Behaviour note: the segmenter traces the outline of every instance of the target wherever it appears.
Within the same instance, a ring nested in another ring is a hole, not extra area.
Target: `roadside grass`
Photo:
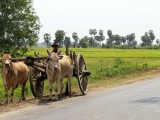
[[[93,87],[111,87],[123,84],[128,84],[138,80],[141,76],[149,75],[153,75],[151,73],[156,71],[153,70],[159,71],[160,65],[160,57],[159,59],[160,54],[160,50],[151,50],[145,49],[147,50],[141,49],[124,49],[126,50],[118,49],[112,49],[92,48],[86,48],[88,49],[80,48],[70,48],[68,49],[76,52],[76,54],[80,54],[79,53],[83,55],[87,66],[87,69],[92,73],[89,77],[89,89]],[[52,48],[35,47],[30,49],[30,50],[27,54],[27,56],[34,56],[34,52],[39,52],[41,56],[46,56],[47,54],[46,50],[52,50]],[[79,89],[78,82],[76,78],[73,78],[72,81],[73,91],[80,91]],[[0,100],[4,100],[4,86],[3,88],[1,77],[0,78]],[[30,89],[29,80],[28,80],[25,91],[25,95],[28,96],[33,96]],[[49,85],[47,80],[45,80],[44,93],[46,95],[49,91]],[[19,98],[21,89],[20,86],[15,90],[14,98]],[[62,50],[62,54],[65,54],[65,48],[61,48],[58,50]],[[10,91],[9,94],[10,96]]]

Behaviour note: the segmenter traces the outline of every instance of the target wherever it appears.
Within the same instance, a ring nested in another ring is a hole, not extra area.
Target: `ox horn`
[[[50,52],[47,50],[48,55],[50,55]]]

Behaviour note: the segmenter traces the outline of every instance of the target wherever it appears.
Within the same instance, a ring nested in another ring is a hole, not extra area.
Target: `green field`
[[[119,57],[122,58],[159,58],[160,56],[160,50],[146,49],[126,49],[128,50],[124,49],[110,49],[94,48],[69,48],[69,50],[74,51],[78,54],[80,53],[81,54],[85,56],[85,58],[115,58]],[[36,48],[32,48],[28,51],[31,51],[26,55],[32,55],[30,56],[34,55],[34,53],[35,51],[41,53],[39,54],[43,56],[47,55],[47,50],[52,50],[52,48],[38,47]],[[65,54],[65,48],[60,48],[58,49],[62,51],[62,54]]]
[[[121,81],[114,81],[111,79],[116,78],[121,78],[127,75],[131,75],[137,73],[142,73],[151,70],[156,69],[160,67],[160,50],[142,49],[112,49],[92,48],[69,48],[69,50],[75,51],[76,54],[82,54],[86,62],[87,68],[92,74],[89,77],[89,82],[93,84],[93,83],[96,84],[102,80],[104,85],[116,84],[120,82]],[[34,56],[34,52],[39,52],[41,56],[47,56],[47,50],[52,50],[52,48],[40,47],[36,47],[29,49],[29,53],[28,51],[27,56]],[[2,83],[1,76],[0,78],[0,100],[4,100],[4,89]],[[26,96],[28,96],[32,95],[30,90],[29,81],[28,81],[25,92]],[[20,95],[20,87],[17,88],[19,89],[16,89],[14,97],[19,97]],[[46,79],[45,84],[45,88],[44,92],[46,93],[49,91],[48,82]],[[77,78],[74,78],[72,83],[73,87],[78,87],[78,83],[76,79]],[[62,54],[65,54],[65,48],[61,48],[58,50],[62,50]],[[112,81],[113,82],[108,82],[108,81]]]

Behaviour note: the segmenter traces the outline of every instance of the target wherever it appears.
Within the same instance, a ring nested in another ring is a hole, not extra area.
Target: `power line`
[[[143,3],[138,1],[132,0],[136,2],[144,5],[147,6],[157,9],[159,9],[160,11],[160,8],[157,8]]]
[[[160,5],[154,3],[147,0],[144,0],[150,3],[155,5],[160,6]]]

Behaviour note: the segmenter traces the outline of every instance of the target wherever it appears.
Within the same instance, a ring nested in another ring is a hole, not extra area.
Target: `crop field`
[[[125,58],[159,58],[160,56],[160,50],[146,49],[111,49],[95,48],[69,48],[69,50],[74,51],[77,53],[75,54],[79,54],[79,53],[85,56],[85,58],[118,58],[116,57]],[[41,56],[46,56],[47,54],[46,50],[52,50],[52,48],[40,47],[34,47],[36,48],[31,48],[29,53],[26,55],[30,55],[33,56],[35,51],[40,53]],[[62,51],[62,54],[65,54],[65,48],[60,48],[58,49]]]
[[[91,83],[95,83],[96,85],[96,82],[101,80],[106,81],[112,81],[112,78],[119,78],[123,76],[130,75],[137,73],[140,73],[159,68],[160,66],[160,50],[142,49],[112,49],[92,48],[69,48],[69,50],[75,51],[76,54],[82,54],[85,60],[87,67],[88,70],[92,73],[89,77],[89,82]],[[41,56],[47,56],[47,50],[52,50],[52,48],[40,47],[35,47],[33,48],[29,48],[29,51],[26,56],[34,56],[34,52],[39,52]],[[1,76],[0,78],[0,100],[4,100],[4,89],[2,83]],[[27,96],[31,96],[32,94],[30,90],[29,80],[28,82],[25,91],[25,95]],[[44,93],[50,92],[49,91],[48,80],[45,80],[45,86]],[[78,87],[78,81],[74,77],[72,83],[73,88]],[[19,97],[20,95],[20,86],[15,90],[15,93],[14,97]],[[60,53],[65,54],[65,48],[60,48],[58,49],[62,51],[63,52]],[[120,81],[114,81],[115,83]],[[103,84],[109,84],[107,82]]]

